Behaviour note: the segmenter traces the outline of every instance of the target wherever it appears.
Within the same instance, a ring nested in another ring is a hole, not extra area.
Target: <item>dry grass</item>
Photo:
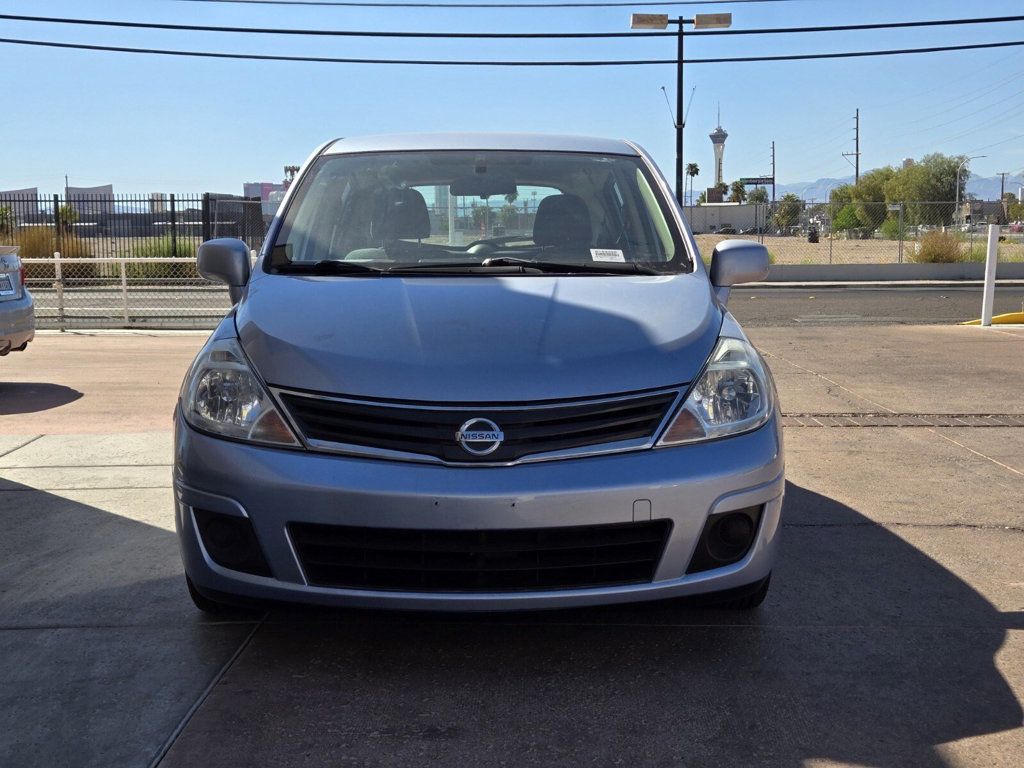
[[[775,258],[775,264],[882,264],[899,262],[899,241],[881,240],[830,240],[824,235],[818,244],[807,243],[806,238],[765,235],[764,243]],[[1008,241],[999,244],[999,261],[1004,262],[1024,262],[1024,243]],[[704,234],[695,236],[703,257],[708,260],[717,243],[736,236],[729,236]],[[969,238],[962,242],[961,261],[977,260],[977,253],[985,251],[984,237],[975,236],[972,250]],[[917,241],[905,240],[903,252],[903,262],[912,261],[917,245]],[[755,239],[751,236],[742,236],[746,239]]]

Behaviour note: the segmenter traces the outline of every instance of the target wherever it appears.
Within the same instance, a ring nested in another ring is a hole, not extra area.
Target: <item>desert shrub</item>
[[[58,241],[57,232],[53,227],[22,227],[15,230],[12,238],[13,244],[19,247],[20,258],[31,259],[48,259],[52,261],[54,252],[59,250],[62,256],[68,258],[90,258],[92,254],[89,244],[81,238],[71,233],[62,232]],[[62,274],[66,279],[95,277],[97,273],[96,266],[91,264],[70,264],[62,268]],[[25,265],[27,278],[55,280],[55,270],[52,264],[29,263]]]
[[[165,259],[170,258],[186,258],[195,259],[196,253],[195,243],[181,237],[174,242],[169,236],[143,241],[132,250],[131,256],[137,258]],[[136,263],[126,264],[128,278],[145,279],[195,279],[199,277],[195,263],[172,263],[158,262],[151,264]]]
[[[963,261],[963,247],[959,238],[954,232],[933,231],[925,234],[921,237],[915,252],[909,255],[912,261],[920,263],[951,263]]]

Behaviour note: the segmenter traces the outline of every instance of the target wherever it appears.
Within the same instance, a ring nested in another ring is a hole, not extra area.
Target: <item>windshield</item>
[[[318,159],[290,204],[270,255],[269,268],[284,271],[314,265],[333,267],[324,273],[352,274],[401,269],[473,269],[476,273],[498,267],[528,271],[532,264],[543,264],[547,273],[567,265],[566,272],[665,273],[689,271],[692,265],[654,181],[639,158],[630,156],[528,151],[408,151],[327,156]]]

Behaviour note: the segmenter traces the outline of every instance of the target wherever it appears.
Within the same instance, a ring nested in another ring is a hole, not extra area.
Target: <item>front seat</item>
[[[381,217],[373,223],[372,239],[378,242],[383,243],[401,239],[422,239],[430,236],[430,220],[427,206],[421,193],[411,187],[386,190],[384,205]]]
[[[533,241],[540,246],[553,246],[575,251],[583,251],[589,256],[593,233],[589,211],[583,199],[575,194],[559,194],[545,197],[536,210],[533,233]]]

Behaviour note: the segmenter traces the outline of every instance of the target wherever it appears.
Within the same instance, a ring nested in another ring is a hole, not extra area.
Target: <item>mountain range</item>
[[[826,201],[830,190],[843,184],[852,184],[855,178],[851,175],[843,178],[821,178],[811,182],[798,182],[776,185],[776,198],[788,193],[793,193],[805,200]],[[1000,195],[1001,181],[1000,176],[984,177],[971,174],[966,187],[968,193],[981,200],[998,200]],[[1007,177],[1005,189],[1018,195],[1024,177],[1016,175]]]

